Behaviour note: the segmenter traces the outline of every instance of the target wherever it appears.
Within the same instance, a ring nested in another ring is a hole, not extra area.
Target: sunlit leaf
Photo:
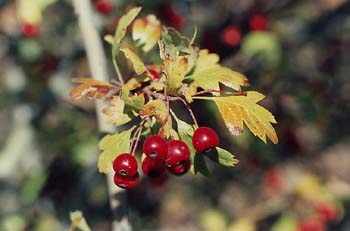
[[[239,163],[239,160],[234,157],[236,156],[226,150],[219,147],[216,148],[209,153],[207,153],[207,156],[214,161],[220,164],[228,167],[232,167]]]
[[[109,171],[112,165],[112,163],[116,156],[120,154],[125,153],[129,151],[129,147],[130,137],[134,127],[133,127],[128,130],[122,131],[123,132],[118,132],[112,135],[107,135],[102,138],[99,143],[99,147],[102,152],[99,157],[98,162],[98,166],[99,172],[107,174]]]
[[[72,224],[71,225],[71,230],[75,230],[78,229],[82,231],[91,231],[91,230],[84,217],[81,211],[73,211],[75,212],[70,212],[70,219]]]
[[[246,96],[233,96],[211,97],[193,97],[196,99],[202,99],[213,100],[216,104],[226,125],[230,132],[234,135],[240,135],[243,131],[243,121],[253,134],[258,137],[266,143],[266,135],[274,144],[278,143],[278,138],[274,129],[270,123],[276,123],[274,116],[265,108],[256,103],[265,97],[263,95],[255,91],[248,91]]]
[[[227,231],[255,231],[257,230],[254,221],[248,218],[241,218],[236,220],[228,227]],[[287,231],[286,229],[285,231]]]
[[[117,126],[124,124],[130,121],[131,120],[129,116],[125,114],[124,113],[125,102],[118,96],[113,96],[111,100],[109,100],[110,107],[104,108],[103,107],[102,112],[110,117],[108,123],[113,124]]]
[[[106,95],[112,88],[112,84],[105,82],[96,80],[92,78],[74,78],[73,77],[72,82],[76,83],[80,83],[80,85],[72,89],[70,93],[70,98],[73,100],[77,100],[86,95],[89,98],[99,99]]]
[[[144,18],[136,19],[133,24],[132,33],[132,37],[134,41],[141,45],[141,49],[145,52],[147,52],[153,48],[157,43],[160,37],[161,31],[161,25],[155,15],[151,14]]]
[[[147,70],[147,69],[143,62],[138,55],[133,52],[133,51],[128,48],[121,48],[120,50],[122,51],[127,59],[130,60],[136,73],[139,74],[141,74]]]
[[[219,83],[221,83],[227,86],[236,90],[240,90],[242,86],[249,86],[248,81],[246,77],[240,73],[233,71],[230,69],[222,66],[218,64],[219,60],[219,56],[214,53],[209,53],[208,50],[200,50],[199,54],[195,68],[193,74],[187,77],[185,77],[193,81],[192,84],[196,86],[201,88],[206,89],[220,90]]]
[[[169,28],[162,31],[162,38],[159,42],[160,52],[160,56],[164,63],[165,70],[168,80],[168,84],[169,88],[177,89],[181,87],[183,80],[185,76],[192,68],[197,60],[198,52],[196,48],[190,45],[190,42],[188,38],[184,37],[174,29]]]
[[[126,88],[122,88],[121,93],[121,97],[127,106],[128,106],[133,110],[137,112],[139,112],[144,104],[145,103],[145,99],[143,94],[137,95],[129,95],[130,91]]]
[[[124,15],[120,18],[119,22],[114,35],[114,40],[112,50],[113,59],[119,53],[120,45],[120,44],[126,33],[127,29],[127,28],[139,13],[141,11],[141,7],[135,7],[130,10]]]

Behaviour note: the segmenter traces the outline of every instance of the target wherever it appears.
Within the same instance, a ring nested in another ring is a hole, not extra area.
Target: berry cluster
[[[158,135],[152,135],[145,140],[143,144],[143,150],[145,157],[142,162],[142,170],[144,174],[149,177],[156,178],[164,174],[168,170],[172,175],[180,176],[186,173],[189,169],[191,165],[190,156],[190,150],[187,144],[180,140],[171,140],[168,142],[162,137]],[[138,166],[136,158],[130,153],[123,153],[116,157],[113,163],[113,168],[115,172],[114,181],[117,186],[128,189],[134,188],[137,184],[139,180]],[[206,127],[201,127],[196,129],[192,138],[192,145],[198,153],[206,153],[217,147],[219,143],[219,139],[216,133],[213,129]]]

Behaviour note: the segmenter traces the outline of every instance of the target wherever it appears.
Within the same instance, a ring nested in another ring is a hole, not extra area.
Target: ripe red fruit
[[[112,2],[109,0],[96,0],[95,2],[95,6],[98,11],[102,14],[108,14],[112,11],[113,5],[112,7]]]
[[[334,220],[337,214],[336,206],[329,202],[322,202],[324,203],[319,203],[315,205],[315,209],[320,217],[323,221],[328,222]]]
[[[135,157],[128,153],[123,153],[116,157],[113,163],[113,168],[117,175],[124,177],[131,177],[137,174],[138,165],[136,160]]]
[[[224,44],[231,47],[235,47],[239,45],[241,41],[241,33],[239,29],[237,27],[233,26],[228,26],[222,31],[221,35],[221,39]]]
[[[266,30],[268,21],[266,17],[265,16],[260,14],[256,14],[251,18],[249,22],[250,28],[253,31],[259,31]]]
[[[149,158],[158,159],[163,159],[166,157],[168,150],[168,145],[164,138],[161,137],[157,135],[152,135],[145,140],[143,144],[143,151]]]
[[[138,184],[139,180],[139,175],[137,172],[134,176],[130,177],[125,177],[118,175],[120,174],[115,174],[114,177],[114,182],[117,186],[122,188],[129,189],[133,188]]]
[[[181,161],[178,165],[168,166],[168,170],[171,174],[179,176],[184,174],[190,169],[191,163],[189,159]]]
[[[39,25],[37,24],[26,22],[22,24],[21,31],[23,35],[24,36],[30,38],[34,38],[38,36],[39,34]]]
[[[325,226],[323,222],[322,221],[315,218],[308,218],[308,219],[301,221],[298,225],[297,231],[325,231]]]
[[[181,162],[188,160],[189,160],[190,156],[190,151],[187,145],[187,144],[180,140],[171,140],[168,144],[168,152],[166,158],[166,164],[169,166],[173,166],[181,164]]]
[[[199,127],[194,133],[192,139],[192,143],[197,152],[206,152],[210,151],[218,146],[219,142],[219,140],[218,136],[214,130],[208,127]]]
[[[159,80],[160,79],[160,75],[157,71],[152,68],[147,68],[147,71],[144,72],[145,73],[148,71],[152,76],[151,79],[154,80]]]
[[[143,160],[142,165],[142,169],[144,174],[150,177],[154,177],[155,178],[160,176],[165,172],[166,168],[166,164],[164,160],[162,159],[154,159],[147,157]]]

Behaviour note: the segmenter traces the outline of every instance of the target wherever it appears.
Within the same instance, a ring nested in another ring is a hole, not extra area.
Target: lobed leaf
[[[99,99],[106,95],[112,88],[111,84],[106,82],[100,81],[90,78],[74,78],[73,77],[72,82],[77,83],[81,83],[80,85],[72,89],[70,93],[70,97],[73,101],[77,100],[86,95],[89,98]]]
[[[142,48],[143,52],[147,52],[151,50],[157,43],[160,37],[161,31],[161,24],[155,15],[151,14],[149,15],[148,16],[144,18],[136,19],[133,24],[132,33],[132,37],[135,42],[136,40],[136,43],[141,45],[141,50]]]
[[[129,116],[124,113],[125,102],[118,96],[113,96],[111,100],[109,101],[110,105],[109,107],[105,108],[102,109],[102,112],[110,117],[108,123],[113,124],[117,126],[119,126],[128,122],[131,120]]]
[[[107,135],[102,138],[99,143],[99,147],[102,152],[99,157],[98,160],[98,166],[99,172],[107,174],[109,171],[112,165],[113,160],[120,154],[125,153],[129,151],[130,136],[135,127],[133,127],[129,129],[121,132],[116,132],[115,134],[111,135]]]
[[[82,231],[91,231],[91,229],[87,223],[81,211],[73,211],[75,212],[70,212],[70,219],[72,224],[71,225],[71,230],[76,230],[76,228],[77,228]]]
[[[214,161],[220,164],[228,167],[232,167],[239,163],[239,160],[234,157],[236,156],[232,154],[226,150],[219,147],[218,147],[206,155]]]
[[[134,95],[130,96],[129,94],[130,92],[127,88],[123,88],[122,87],[120,96],[127,106],[131,107],[130,108],[138,113],[141,109],[145,103],[145,99],[143,94],[138,95]]]
[[[135,72],[139,75],[145,72],[147,69],[145,65],[138,55],[133,52],[133,51],[128,48],[121,48],[120,50],[122,51],[127,59],[130,60],[133,66]]]
[[[249,86],[248,80],[245,76],[238,72],[233,71],[230,69],[222,66],[218,64],[219,60],[219,56],[214,53],[209,53],[208,50],[200,50],[199,54],[195,68],[193,74],[185,78],[193,81],[192,84],[196,86],[201,88],[206,89],[220,90],[219,82],[233,89],[237,90],[241,90],[241,86]]]
[[[213,100],[216,104],[226,125],[230,132],[234,135],[240,135],[243,131],[243,121],[254,135],[259,137],[266,144],[266,135],[274,144],[278,143],[278,138],[276,132],[270,123],[276,123],[274,116],[265,108],[257,104],[265,96],[255,91],[248,91],[246,96],[233,96],[211,97],[194,97],[194,99],[204,99]]]

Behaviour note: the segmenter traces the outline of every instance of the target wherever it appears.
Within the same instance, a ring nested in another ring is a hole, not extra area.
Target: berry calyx
[[[166,164],[169,166],[175,166],[181,164],[181,162],[189,160],[190,156],[190,151],[187,145],[187,144],[180,140],[171,140],[168,144],[168,152],[166,158]]]
[[[166,164],[164,160],[160,159],[154,159],[147,157],[143,160],[142,165],[142,167],[143,173],[147,176],[155,178],[160,176],[165,172],[166,168]]]
[[[23,36],[30,38],[34,38],[38,36],[39,34],[39,26],[37,24],[33,23],[26,22],[22,24],[21,31]]]
[[[118,175],[122,177],[132,177],[137,174],[138,165],[136,160],[135,157],[128,153],[123,153],[116,157],[114,161],[113,162],[113,168],[116,173],[116,175]]]
[[[180,161],[178,165],[170,166],[167,167],[169,172],[174,175],[179,176],[183,175],[184,174],[190,169],[191,163],[189,159],[186,160]]]
[[[168,145],[164,138],[161,137],[157,135],[152,135],[145,140],[143,144],[143,151],[146,155],[147,157],[155,159],[163,159],[166,157],[168,150]]]
[[[139,175],[137,172],[134,176],[130,177],[125,177],[118,175],[120,174],[115,174],[114,177],[114,182],[117,186],[125,189],[129,189],[133,188],[138,184],[139,180]]]
[[[110,0],[96,0],[95,2],[95,6],[98,11],[102,14],[109,14],[112,10],[112,4]]]
[[[198,152],[208,152],[217,147],[219,143],[219,139],[218,136],[214,130],[208,127],[199,127],[194,133],[192,139],[193,146],[196,150]]]

